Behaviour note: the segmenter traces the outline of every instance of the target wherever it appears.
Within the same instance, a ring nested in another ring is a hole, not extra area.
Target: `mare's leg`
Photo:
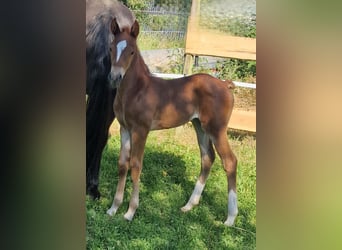
[[[86,141],[87,154],[86,161],[86,176],[87,182],[86,184],[87,192],[91,197],[95,199],[100,197],[100,193],[98,190],[98,185],[100,166],[102,153],[107,141],[109,128],[115,117],[113,109],[113,103],[116,92],[116,90],[112,90],[107,87],[100,87],[94,91],[94,93],[89,94],[87,102],[86,123],[87,136]],[[101,82],[97,82],[99,85],[105,83]]]
[[[132,220],[137,209],[139,205],[139,184],[140,176],[142,168],[142,163],[145,145],[147,137],[148,131],[142,128],[136,130],[132,130],[131,137],[132,135],[132,141],[131,139],[132,145],[130,163],[129,163],[131,171],[131,175],[133,186],[130,202],[128,210],[124,216],[124,218],[130,221]]]
[[[237,164],[237,160],[229,145],[227,138],[226,132],[226,128],[219,131],[213,140],[216,149],[222,161],[223,166],[227,176],[228,186],[228,217],[224,224],[228,226],[232,226],[236,217],[238,213],[237,197],[236,186],[236,178]]]
[[[201,171],[192,194],[189,200],[185,206],[180,209],[184,212],[191,210],[193,206],[198,205],[203,190],[212,165],[215,159],[215,154],[212,143],[208,135],[204,131],[201,126],[199,119],[192,119],[192,123],[195,128],[197,136],[198,144],[200,148],[201,158]]]
[[[122,127],[120,127],[121,146],[118,167],[119,180],[118,182],[115,196],[111,208],[107,210],[107,214],[111,216],[115,214],[117,210],[122,203],[124,194],[124,191],[129,164],[131,145],[131,139],[129,131],[125,129]]]

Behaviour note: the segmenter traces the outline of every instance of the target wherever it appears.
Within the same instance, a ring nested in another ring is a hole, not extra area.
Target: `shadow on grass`
[[[256,137],[256,133],[254,132],[249,131],[245,131],[233,129],[229,129],[228,134],[230,138],[236,140],[241,141],[245,138],[248,137],[252,137],[255,141]]]
[[[213,172],[222,171],[220,186],[220,190],[214,185],[218,177],[212,173],[204,191],[199,205],[186,213],[181,212],[180,208],[187,202],[193,190],[200,168],[199,152],[195,155],[190,155],[186,153],[173,152],[174,147],[165,151],[165,146],[146,146],[141,178],[140,205],[132,222],[127,222],[122,218],[128,207],[132,186],[129,176],[127,180],[124,202],[114,217],[109,218],[105,213],[111,204],[118,180],[117,169],[119,150],[118,141],[106,147],[102,161],[100,184],[100,190],[104,198],[99,203],[90,205],[96,208],[94,214],[95,218],[87,227],[88,233],[102,231],[99,243],[92,239],[91,244],[101,248],[122,244],[128,248],[134,246],[143,249],[151,249],[151,245],[155,249],[228,249],[255,248],[255,237],[248,232],[255,232],[256,228],[249,221],[250,208],[246,205],[240,204],[239,213],[237,220],[238,226],[248,231],[242,231],[235,228],[227,228],[223,224],[227,216],[227,192],[222,187],[222,176],[224,176],[223,184],[225,180],[225,176],[220,163],[216,163],[221,168]],[[109,233],[102,235],[105,227]],[[215,164],[212,168],[219,168]],[[181,148],[177,151],[181,151],[185,148]],[[186,170],[191,167],[191,171]]]
[[[186,168],[185,163],[181,157],[169,152],[166,152],[146,146],[143,162],[143,166],[140,183],[144,186],[147,192],[160,189],[166,181],[172,184],[185,184],[187,181],[190,186],[190,183],[185,176]],[[111,149],[106,147],[104,151],[104,156],[102,160],[101,165],[100,188],[107,187],[106,183],[110,182],[113,190],[110,194],[114,194],[118,178],[118,168],[117,170],[119,150],[118,148]],[[130,170],[127,176],[127,182],[130,182]],[[200,170],[200,166],[198,166],[198,174]]]

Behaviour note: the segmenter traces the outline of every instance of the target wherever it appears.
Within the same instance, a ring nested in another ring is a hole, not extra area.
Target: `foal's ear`
[[[137,21],[136,19],[131,28],[131,36],[133,36],[134,38],[138,38],[137,37],[139,33],[139,25]]]
[[[114,35],[118,35],[116,34],[120,33],[120,29],[117,23],[116,18],[113,18],[113,19],[111,23],[111,31]]]

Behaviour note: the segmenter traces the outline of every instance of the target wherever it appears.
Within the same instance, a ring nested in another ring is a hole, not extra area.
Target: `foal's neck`
[[[151,73],[142,56],[141,55],[140,50],[137,51],[136,65],[134,65],[136,72],[137,70],[139,75],[143,75],[149,77],[151,76]]]
[[[120,94],[132,89],[136,90],[139,89],[144,86],[146,86],[150,82],[149,80],[151,76],[151,74],[141,55],[139,50],[137,50],[127,71],[123,80],[121,81],[119,90]]]

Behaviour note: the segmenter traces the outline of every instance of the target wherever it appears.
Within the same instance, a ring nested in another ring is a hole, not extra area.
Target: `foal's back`
[[[153,81],[150,81],[151,88],[161,94],[165,99],[174,98],[183,98],[188,97],[189,99],[198,98],[208,98],[215,97],[221,99],[225,102],[229,103],[233,102],[234,98],[231,89],[234,89],[234,84],[230,81],[223,81],[212,76],[207,74],[200,73],[193,75],[175,79],[170,80],[166,80],[156,77],[152,77]]]
[[[216,127],[216,124],[222,124],[226,126],[232,110],[234,102],[234,98],[231,89],[233,85],[230,81],[225,82],[218,79],[207,74],[196,74],[187,77],[170,80],[165,80],[158,78],[152,78],[146,90],[148,92],[147,96],[150,96],[149,101],[157,99],[154,106],[153,129],[157,129],[168,128],[178,126],[183,124],[194,118],[199,118],[203,125],[211,124],[210,126]]]

